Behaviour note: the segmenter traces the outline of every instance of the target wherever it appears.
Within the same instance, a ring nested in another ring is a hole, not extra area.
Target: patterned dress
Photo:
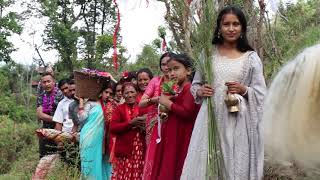
[[[212,83],[215,89],[214,99],[214,105],[215,119],[217,122],[224,162],[226,171],[225,174],[228,180],[257,180],[262,178],[263,172],[263,163],[264,157],[262,133],[262,107],[264,96],[266,92],[266,85],[264,80],[261,60],[255,52],[248,52],[236,59],[229,59],[216,54],[214,57],[213,67],[214,71],[214,82]],[[208,110],[205,102],[195,94],[202,84],[201,73],[197,72],[194,79],[191,90],[193,95],[198,103],[202,103],[196,122],[192,135],[188,152],[182,174],[181,179],[187,180],[206,179],[206,167],[208,147]],[[240,111],[236,113],[229,113],[224,100],[227,88],[224,83],[229,81],[237,81],[248,87],[247,99],[238,94],[235,94],[240,101]]]
[[[113,168],[114,168],[111,180],[141,180],[142,178],[142,173],[144,165],[144,148],[143,143],[141,140],[140,133],[137,132],[133,143],[133,150],[131,155],[132,156],[128,158],[126,157],[118,157],[114,164],[113,163]]]
[[[142,179],[142,174],[144,165],[145,147],[144,134],[138,130],[129,123],[133,118],[139,116],[139,109],[137,103],[131,107],[125,103],[120,105],[114,110],[110,126],[110,132],[116,136],[116,140],[114,150],[115,157],[116,159],[113,163],[113,170],[111,180],[138,180]]]

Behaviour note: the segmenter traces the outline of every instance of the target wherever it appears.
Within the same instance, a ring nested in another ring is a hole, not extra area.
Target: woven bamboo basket
[[[95,74],[85,72],[75,71],[74,70],[74,75],[76,87],[76,95],[79,97],[84,98],[88,98],[94,100],[95,100],[98,98],[99,94],[99,92],[103,86],[104,85],[105,85],[110,82],[110,77],[98,76]]]

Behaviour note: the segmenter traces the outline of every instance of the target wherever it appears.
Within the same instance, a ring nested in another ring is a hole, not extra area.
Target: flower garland
[[[42,112],[48,114],[50,114],[52,112],[53,108],[54,100],[57,93],[57,89],[55,86],[54,88],[51,92],[49,96],[45,93],[43,96],[42,107]]]

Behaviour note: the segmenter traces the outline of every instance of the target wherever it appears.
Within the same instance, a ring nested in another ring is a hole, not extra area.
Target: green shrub
[[[27,147],[34,142],[35,136],[35,131],[36,127],[37,127],[35,123],[17,123],[9,118],[10,117],[6,116],[1,115],[0,118],[0,174],[4,174],[8,172],[11,168],[12,163],[18,159],[21,154],[20,155],[21,150],[22,150]]]

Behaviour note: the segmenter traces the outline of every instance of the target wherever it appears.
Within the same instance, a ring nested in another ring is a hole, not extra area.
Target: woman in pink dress
[[[167,52],[161,56],[159,66],[160,64],[160,69],[163,75],[154,77],[149,83],[140,101],[139,106],[142,108],[146,107],[151,106],[150,110],[147,116],[146,123],[146,137],[147,149],[149,143],[151,134],[157,117],[158,112],[157,111],[157,106],[159,102],[159,98],[161,94],[161,86],[163,82],[168,82],[169,80],[167,62],[170,58],[170,56],[174,53]]]

